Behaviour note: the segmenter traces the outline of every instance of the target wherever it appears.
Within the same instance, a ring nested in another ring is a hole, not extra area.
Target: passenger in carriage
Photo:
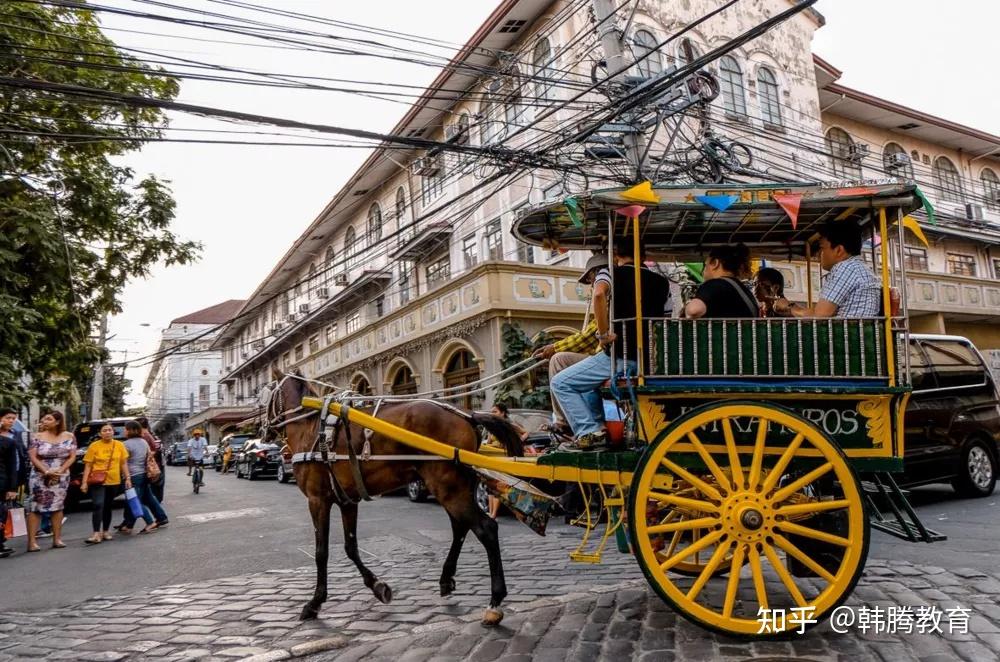
[[[642,316],[647,319],[663,317],[665,304],[669,291],[669,281],[642,265],[640,269],[640,292],[636,297],[632,237],[625,237],[614,241],[614,279],[607,268],[599,270],[593,287],[592,306],[598,331],[598,340],[604,350],[565,369],[550,381],[551,390],[565,413],[575,439],[560,445],[560,450],[575,452],[603,450],[607,444],[607,433],[604,427],[604,412],[600,389],[611,375],[613,362],[616,370],[635,374],[637,362],[635,323],[636,311],[636,299],[640,300]],[[645,254],[640,247],[641,260]],[[625,320],[612,323],[610,319]],[[616,355],[612,360],[612,347]]]
[[[754,292],[756,299],[760,304],[761,316],[769,318],[776,316],[773,309],[776,300],[784,297],[784,279],[782,273],[776,269],[768,267],[763,267],[756,272]]]
[[[759,317],[760,309],[754,295],[741,280],[750,277],[750,251],[743,243],[734,245],[719,246],[710,250],[703,272],[705,280],[699,287],[695,295],[684,308],[684,316],[690,319],[707,318],[744,318]]]
[[[861,257],[863,238],[861,228],[851,220],[838,221],[833,220],[826,223],[820,230],[820,261],[822,268],[829,271],[823,284],[818,301],[814,306],[809,307],[790,302],[785,298],[777,299],[774,304],[774,311],[780,315],[808,318],[829,318],[833,317],[854,318],[877,317],[879,313],[881,284]]]

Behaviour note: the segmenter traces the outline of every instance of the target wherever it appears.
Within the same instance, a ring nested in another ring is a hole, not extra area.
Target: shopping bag
[[[19,507],[15,508],[8,508],[7,518],[4,527],[4,537],[8,539],[27,535],[27,529],[24,508]]]
[[[125,492],[125,496],[128,507],[132,515],[136,518],[143,518],[143,510],[141,502],[134,488],[128,488]]]

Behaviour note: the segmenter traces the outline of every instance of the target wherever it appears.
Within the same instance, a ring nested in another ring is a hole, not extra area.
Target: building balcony
[[[441,221],[428,224],[413,234],[408,233],[409,237],[401,242],[398,249],[390,256],[394,260],[402,260],[416,262],[426,257],[429,252],[440,246],[447,246],[447,240],[453,232],[453,226],[446,222]]]

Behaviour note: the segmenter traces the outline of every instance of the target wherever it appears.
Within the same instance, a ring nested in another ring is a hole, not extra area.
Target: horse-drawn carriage
[[[610,238],[625,235],[644,242],[650,260],[688,261],[719,245],[744,242],[760,257],[810,262],[817,227],[830,219],[858,223],[870,233],[871,264],[882,274],[882,315],[874,318],[782,319],[634,319],[639,367],[633,377],[610,373],[606,392],[629,408],[636,443],[633,448],[593,453],[554,452],[531,458],[489,456],[476,452],[475,433],[453,425],[458,416],[496,427],[487,417],[443,410],[429,401],[386,405],[380,410],[352,408],[350,397],[309,395],[301,378],[282,383],[280,402],[269,407],[276,423],[285,425],[315,518],[320,493],[348,509],[344,527],[356,514],[356,500],[389,485],[394,466],[406,465],[398,479],[418,472],[450,514],[456,535],[440,581],[443,595],[454,588],[454,567],[466,531],[473,531],[489,551],[494,591],[484,622],[499,622],[499,604],[505,593],[494,524],[467,510],[464,483],[472,466],[513,476],[574,482],[602,494],[610,516],[597,552],[577,554],[579,560],[599,560],[599,548],[616,532],[623,551],[632,552],[653,589],[683,616],[705,627],[742,637],[773,636],[820,622],[849,596],[864,568],[872,527],[913,540],[932,541],[936,536],[921,525],[890,476],[902,468],[904,413],[909,393],[905,275],[900,254],[908,214],[923,204],[915,187],[893,183],[839,188],[800,185],[728,186],[599,191],[537,205],[520,215],[513,232],[522,241],[551,248],[607,250]],[[355,558],[369,587],[384,601],[388,589]],[[325,596],[325,567],[311,615]],[[805,291],[812,299],[812,265],[807,263]],[[434,410],[453,423],[428,421]],[[310,412],[323,409],[319,431]],[[317,521],[317,544],[326,535]],[[362,442],[361,427],[371,431]]]

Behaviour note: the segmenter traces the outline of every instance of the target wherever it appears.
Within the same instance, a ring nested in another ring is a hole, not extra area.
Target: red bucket
[[[620,448],[624,447],[625,437],[625,425],[623,421],[608,420],[606,424],[609,445],[614,448]]]

